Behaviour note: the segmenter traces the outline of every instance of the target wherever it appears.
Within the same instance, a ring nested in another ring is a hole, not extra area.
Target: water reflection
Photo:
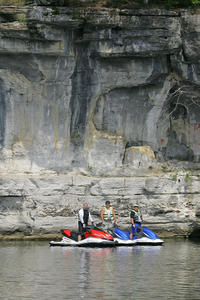
[[[16,300],[17,299],[36,299],[45,300],[50,298],[65,299],[84,299],[91,300],[95,299],[112,300],[124,300],[124,298],[141,300],[148,299],[185,299],[190,300],[199,299],[200,287],[199,289],[200,273],[199,253],[200,245],[188,242],[174,242],[168,243],[164,246],[143,246],[93,249],[89,248],[49,248],[46,243],[15,244],[5,245],[0,244],[0,288],[1,292],[0,299]]]
[[[65,258],[65,265],[66,269],[71,269],[70,265],[75,263],[74,257],[76,257],[76,263],[79,267],[79,271],[77,275],[76,281],[78,286],[77,288],[81,299],[85,299],[89,297],[93,299],[104,299],[104,292],[106,289],[106,282],[110,272],[112,273],[112,266],[109,261],[115,248],[96,248],[92,249],[86,248],[77,249],[71,248],[64,248]],[[77,252],[75,256],[74,255],[75,252]]]

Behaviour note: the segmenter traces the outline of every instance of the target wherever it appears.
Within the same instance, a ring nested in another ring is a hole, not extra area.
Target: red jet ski
[[[81,241],[78,241],[78,233],[67,229],[61,230],[62,235],[63,233],[63,237],[60,242],[52,241],[50,242],[50,246],[66,246],[87,247],[112,247],[116,245],[116,243],[111,235],[103,230],[93,226],[85,228],[84,236]]]

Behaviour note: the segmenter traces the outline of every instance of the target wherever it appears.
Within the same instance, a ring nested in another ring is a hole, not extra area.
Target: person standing
[[[115,212],[114,208],[110,205],[110,201],[107,200],[105,203],[105,205],[101,210],[101,215],[100,213],[101,220],[104,225],[106,225],[106,229],[107,229],[111,227],[116,224],[116,220],[117,221]]]
[[[78,237],[78,241],[80,241],[84,235],[85,229],[88,225],[88,221],[90,221],[93,226],[93,224],[94,222],[89,210],[88,204],[86,203],[84,203],[83,206],[83,208],[79,210],[78,215],[78,229],[79,233]]]
[[[133,209],[130,214],[131,222],[131,228],[130,239],[133,239],[133,235],[135,235],[137,231],[137,227],[141,228],[142,220],[143,222],[142,214],[140,210],[138,205],[136,203],[133,208]]]

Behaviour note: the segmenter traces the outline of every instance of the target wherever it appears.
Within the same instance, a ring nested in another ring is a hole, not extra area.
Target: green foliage
[[[177,174],[175,174],[172,176],[172,180],[176,181],[177,179]]]
[[[200,0],[192,0],[192,5],[195,6],[200,6]]]
[[[185,177],[185,180],[190,180],[191,178],[189,174],[187,173]]]
[[[200,0],[166,0],[168,1],[164,1],[166,2],[165,7],[169,9],[172,8],[190,8],[200,6]]]
[[[17,17],[17,21],[23,23],[27,22],[26,16],[24,15],[20,15],[18,16]]]
[[[161,167],[163,171],[167,171],[167,167],[164,165],[161,166]]]
[[[91,173],[93,169],[92,166],[88,166],[89,173],[90,171]]]
[[[55,9],[53,10],[52,11],[52,15],[59,15],[59,11]]]
[[[81,142],[81,136],[79,132],[77,131],[79,130],[76,130],[72,132],[71,135],[71,142],[76,146],[80,146]]]
[[[80,134],[76,131],[73,131],[71,135],[71,138],[76,138],[74,139],[79,138],[80,138]]]

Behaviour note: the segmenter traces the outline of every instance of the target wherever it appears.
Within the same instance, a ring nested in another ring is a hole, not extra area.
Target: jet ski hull
[[[141,228],[141,225],[132,239],[130,239],[130,233],[123,231],[120,228],[116,228],[112,231],[112,235],[105,231],[98,228],[87,228],[83,239],[78,242],[78,233],[76,233],[66,229],[61,231],[64,236],[60,242],[56,241],[52,241],[48,244],[51,246],[69,247],[106,247],[125,246],[148,245],[161,245],[165,242],[161,239],[152,231],[146,227]]]
[[[142,238],[138,238],[137,241],[137,245],[150,245],[154,246],[158,245],[162,245],[164,242],[163,240],[158,238],[156,239],[152,239],[145,237],[140,237]]]
[[[63,235],[61,242],[53,241],[50,242],[50,246],[58,246],[65,247],[69,246],[74,247],[112,247],[116,246],[116,243],[111,235],[103,230],[94,226],[90,226],[85,229],[84,235],[80,241],[79,238],[79,234],[70,230],[66,229],[60,231]]]
[[[137,244],[137,239],[132,240],[128,239],[130,240],[123,240],[118,238],[114,238],[114,242],[115,241],[117,246],[136,246]]]
[[[126,246],[143,245],[153,245],[151,246],[161,245],[165,242],[159,238],[153,231],[146,227],[141,228],[141,226],[138,231],[140,233],[136,233],[133,237],[133,240],[130,239],[130,233],[128,232],[123,231],[119,228],[115,228],[114,231],[114,239],[118,244],[118,246],[122,245],[123,246],[128,245]]]
[[[135,237],[131,240],[129,236],[131,234],[128,232],[123,231],[119,228],[115,228],[114,231],[114,240],[117,244],[117,246],[133,246],[137,244],[137,238]]]
[[[62,241],[59,242],[55,241],[51,241],[50,244],[49,242],[50,246],[70,247],[114,247],[118,244],[113,240],[113,241],[98,239],[99,238],[94,238],[90,237],[80,241],[77,241],[71,240],[67,238],[63,237]]]

